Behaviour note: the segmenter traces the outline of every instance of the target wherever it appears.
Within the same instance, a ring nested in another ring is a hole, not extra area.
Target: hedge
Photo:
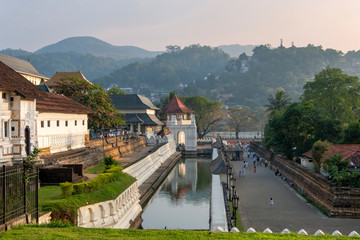
[[[89,182],[76,183],[76,184],[71,183],[67,182],[63,183],[60,183],[62,194],[65,198],[70,196],[73,195],[93,192],[99,189],[103,185],[108,183],[113,182],[123,174],[122,172],[123,168],[114,166],[106,170],[104,174],[103,172]]]

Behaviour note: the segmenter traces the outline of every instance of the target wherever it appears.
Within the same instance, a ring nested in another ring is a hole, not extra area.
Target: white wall
[[[50,152],[52,153],[69,150],[68,148],[74,149],[78,148],[85,147],[85,135],[88,134],[87,124],[87,114],[76,114],[54,113],[47,113],[42,112],[37,114],[37,123],[36,121],[38,136],[38,145],[40,149],[50,147]]]

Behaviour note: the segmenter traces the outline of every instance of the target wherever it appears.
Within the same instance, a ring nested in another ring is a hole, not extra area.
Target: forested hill
[[[183,93],[200,93],[212,99],[216,99],[219,94],[231,94],[233,95],[224,102],[230,106],[241,105],[255,107],[262,106],[267,103],[268,96],[275,93],[277,88],[284,88],[294,101],[302,94],[304,84],[308,81],[312,80],[317,73],[327,66],[336,67],[343,69],[345,73],[352,75],[360,75],[360,51],[352,51],[344,54],[340,51],[329,49],[324,50],[321,46],[293,47],[287,48],[281,47],[272,49],[265,45],[254,48],[252,57],[243,54],[236,58],[229,61],[225,68],[226,72],[217,77],[210,77],[206,80],[198,81],[184,89]]]
[[[140,58],[147,58],[154,57],[162,52],[155,51],[149,51],[138,47],[132,46],[115,46],[99,39],[92,37],[87,37],[75,37],[67,38],[56,43],[44,47],[34,52],[36,54],[52,53],[65,52],[74,52],[84,54],[91,54],[95,56],[108,57],[118,60]]]
[[[206,46],[192,45],[181,49],[178,46],[168,47],[169,52],[159,55],[151,61],[144,63],[133,63],[105,77],[100,78],[94,81],[106,87],[116,84],[121,87],[132,87],[136,89],[146,88],[170,90],[175,88],[178,84],[188,84],[205,77],[210,73],[217,74],[224,74],[226,63],[230,60],[230,56],[219,49]]]

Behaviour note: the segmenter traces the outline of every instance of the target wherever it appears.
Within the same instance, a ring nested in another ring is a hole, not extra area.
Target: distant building
[[[31,153],[34,147],[38,148],[44,152],[52,153],[81,147],[85,147],[85,142],[88,138],[87,121],[87,113],[91,112],[90,109],[64,96],[51,93],[45,93],[18,73],[0,61],[0,160],[0,164],[13,164],[20,161]]]
[[[152,103],[147,97],[141,95],[135,94],[128,94],[124,95],[110,95],[113,104],[118,111],[125,114],[126,123],[130,131],[136,132],[144,134],[149,137],[161,131],[163,123],[157,118],[156,113],[159,109],[155,106]]]
[[[196,151],[197,137],[197,127],[196,127],[194,111],[186,106],[176,95],[169,101],[170,102],[161,109],[160,113],[166,115],[166,127],[170,128],[171,133],[173,134],[178,145],[179,146],[184,146],[186,151]]]
[[[35,85],[38,85],[46,83],[49,79],[49,78],[38,72],[30,62],[20,59],[9,56],[8,55],[0,54],[0,61],[2,62],[12,69],[20,74],[24,77],[29,81]]]
[[[360,168],[360,144],[336,144],[331,146],[329,150],[324,154],[325,158],[329,158],[336,154],[341,154],[343,160],[347,160],[349,161],[351,166],[355,167]],[[302,154],[301,162],[301,166],[302,165],[308,168],[313,169],[312,151],[309,151]]]
[[[74,78],[84,80],[92,84],[91,82],[87,80],[85,76],[79,71],[77,72],[57,72],[51,77],[49,81],[46,82],[46,85],[50,88],[52,89],[56,87],[62,81],[70,81],[69,78]]]

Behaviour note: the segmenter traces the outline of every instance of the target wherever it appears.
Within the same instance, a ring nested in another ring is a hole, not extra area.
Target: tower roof
[[[161,110],[161,113],[194,113],[195,111],[189,108],[176,96],[174,96],[168,103],[168,104],[164,106]]]

